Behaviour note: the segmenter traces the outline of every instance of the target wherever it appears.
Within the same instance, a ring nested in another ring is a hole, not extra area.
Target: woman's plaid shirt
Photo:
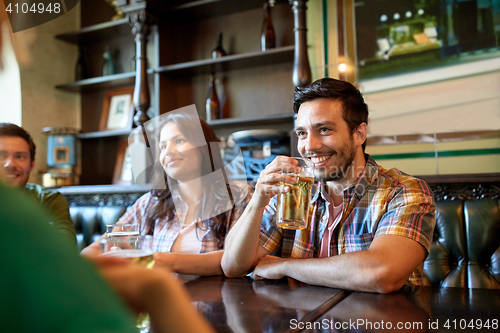
[[[186,203],[180,201],[176,203],[173,219],[168,218],[158,219],[155,223],[155,228],[153,232],[153,248],[155,252],[170,252],[173,244],[185,223],[190,224],[186,219],[188,208]],[[152,196],[149,191],[141,197],[130,207],[127,210],[117,223],[125,224],[132,223],[138,223],[140,226],[140,235],[144,234],[146,227],[145,219],[146,213],[157,203],[157,198]],[[235,197],[236,205],[230,207],[226,222],[226,234],[242,214],[250,199],[253,192],[252,188],[245,184],[237,184],[244,191],[232,193],[239,193],[241,197],[237,199]],[[223,248],[223,244],[218,243],[213,232],[205,226],[205,220],[197,230],[197,235],[201,243],[200,253],[212,252]]]

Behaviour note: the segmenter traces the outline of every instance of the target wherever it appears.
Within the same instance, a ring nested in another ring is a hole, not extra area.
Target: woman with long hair
[[[173,111],[161,116],[157,137],[159,152],[159,162],[156,166],[155,178],[153,182],[153,189],[137,200],[119,220],[117,224],[139,223],[140,233],[154,236],[155,266],[164,266],[177,273],[197,275],[214,275],[223,274],[220,267],[225,237],[229,230],[241,215],[251,196],[251,190],[248,185],[229,180],[224,170],[217,137],[211,127],[205,122],[184,112]],[[83,255],[95,254],[98,244],[94,243],[82,251]]]

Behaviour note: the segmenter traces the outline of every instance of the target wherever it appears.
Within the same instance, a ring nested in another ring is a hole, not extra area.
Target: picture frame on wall
[[[494,28],[500,23],[499,7],[488,1],[481,4],[475,1],[454,1],[440,0],[423,2],[419,0],[375,0],[356,2],[352,21],[354,34],[348,38],[354,43],[357,79],[363,92],[368,93],[397,89],[403,87],[425,84],[496,71],[500,69],[498,58],[500,54],[500,30]]]
[[[113,177],[112,184],[119,185],[129,185],[133,184],[132,164],[131,157],[129,151],[129,145],[128,141],[124,140],[119,143],[117,156],[116,159]]]
[[[104,131],[124,129],[131,129],[134,111],[133,98],[134,87],[125,87],[127,88],[122,88],[106,91],[103,103],[100,122],[99,130]]]

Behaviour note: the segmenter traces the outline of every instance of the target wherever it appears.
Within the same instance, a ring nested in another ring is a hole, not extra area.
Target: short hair
[[[0,137],[19,137],[25,140],[29,147],[31,163],[35,160],[36,146],[32,138],[29,133],[24,130],[23,128],[11,123],[0,123]]]
[[[343,116],[352,134],[356,130],[359,125],[363,123],[368,123],[368,108],[361,93],[351,83],[331,78],[323,78],[317,80],[310,84],[302,88],[298,87],[295,88],[293,104],[294,113],[298,113],[300,106],[306,102],[321,98],[325,98],[340,101],[343,108]],[[366,140],[362,146],[364,152],[366,145]]]

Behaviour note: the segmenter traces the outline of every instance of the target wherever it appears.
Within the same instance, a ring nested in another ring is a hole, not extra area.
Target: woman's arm
[[[94,257],[99,255],[100,253],[100,247],[99,243],[101,239],[105,238],[105,234],[102,234],[100,238],[92,243],[88,246],[81,250],[80,254],[86,257]]]
[[[180,253],[174,253],[156,252],[154,255],[155,263],[155,267],[165,267],[172,271],[180,274],[184,274],[205,276],[222,275],[221,262],[223,250],[219,250],[211,252],[198,254]]]

